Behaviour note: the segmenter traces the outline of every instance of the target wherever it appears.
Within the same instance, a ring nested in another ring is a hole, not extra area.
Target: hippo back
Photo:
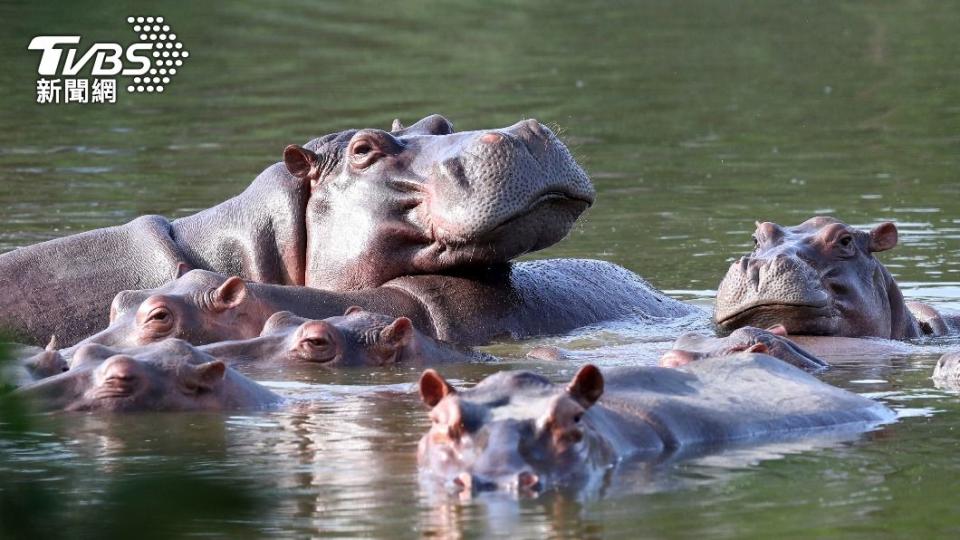
[[[746,440],[783,438],[814,430],[837,429],[859,430],[894,420],[895,413],[880,403],[848,391],[829,385],[806,373],[775,358],[766,355],[742,353],[736,355],[704,359],[679,369],[651,368],[624,368],[605,371],[607,388],[600,402],[608,409],[623,416],[639,416],[654,428],[666,446],[676,448],[689,445],[706,445]]]

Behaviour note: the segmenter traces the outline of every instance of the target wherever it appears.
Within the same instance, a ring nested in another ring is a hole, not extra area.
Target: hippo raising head
[[[391,131],[370,129],[350,130],[321,137],[301,146],[291,145],[284,151],[284,163],[290,174],[310,183],[311,193],[307,208],[306,286],[341,290],[377,286],[397,276],[424,273],[441,273],[453,269],[508,261],[520,255],[547,247],[565,237],[580,214],[593,203],[594,190],[587,176],[556,136],[536,120],[525,120],[506,128],[455,133],[451,122],[435,114],[405,128],[396,120]]]
[[[892,276],[873,254],[894,248],[898,241],[897,227],[887,221],[868,231],[859,230],[831,217],[814,217],[795,227],[785,227],[769,222],[758,223],[754,236],[755,246],[754,252],[734,262],[718,288],[714,318],[719,329],[725,333],[744,326],[767,327],[780,324],[791,334],[798,334],[902,339],[919,336],[920,330]]]

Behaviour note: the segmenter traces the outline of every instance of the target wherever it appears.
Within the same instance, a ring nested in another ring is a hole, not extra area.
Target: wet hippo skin
[[[897,246],[899,232],[893,223],[885,222],[868,231],[860,230],[831,217],[817,216],[795,227],[785,227],[769,222],[758,223],[754,234],[755,250],[733,263],[718,288],[714,317],[719,332],[726,333],[744,326],[765,327],[782,324],[790,335],[809,335],[853,338],[870,337],[899,340],[931,335],[955,334],[959,330],[958,317],[940,313],[930,306],[919,302],[906,302],[892,275],[873,255]]]
[[[456,390],[434,370],[426,370],[420,380],[420,395],[430,411],[431,426],[420,442],[418,452],[421,471],[430,479],[469,490],[498,489],[534,491],[562,484],[575,485],[604,474],[621,459],[631,457],[655,460],[705,447],[714,448],[724,444],[794,438],[826,429],[860,431],[895,418],[894,412],[877,402],[829,385],[771,356],[742,353],[736,355],[707,358],[676,369],[637,367],[600,370],[589,364],[580,369],[568,385],[557,385],[532,372],[499,372],[467,390]]]
[[[532,119],[505,128],[457,133],[446,119],[434,114],[405,129],[397,123],[390,132],[377,129],[346,130],[285,148],[282,161],[265,169],[244,192],[213,208],[173,221],[157,216],[144,216],[124,225],[96,230],[18,249],[0,256],[0,325],[28,344],[43,344],[54,334],[66,346],[106,326],[109,303],[119,291],[155,288],[175,277],[179,263],[263,283],[302,285],[329,290],[358,290],[377,287],[403,275],[444,273],[505,263],[520,255],[544,248],[562,239],[594,198],[593,186],[562,143],[548,129]]]
[[[233,366],[258,365],[310,365],[327,368],[362,367],[419,366],[448,363],[493,360],[489,355],[458,348],[431,338],[418,331],[407,317],[396,318],[366,311],[358,307],[350,307],[344,315],[318,320],[301,318],[289,312],[277,312],[267,320],[259,337],[244,340],[226,341],[201,346],[200,350]]]
[[[339,315],[352,306],[394,317],[408,317],[415,328],[426,336],[459,345],[481,345],[497,338],[520,339],[547,334],[556,334],[603,321],[632,317],[671,318],[698,313],[698,309],[665,296],[631,272],[607,262],[576,259],[558,259],[508,264],[462,275],[429,275],[400,277],[380,287],[357,291],[326,291],[313,288],[256,283],[204,270],[192,270],[156,289],[119,292],[112,302],[108,327],[80,342],[130,348],[174,336],[197,345],[227,340],[249,339],[258,336],[268,318],[278,311],[289,311],[308,319],[321,319]],[[61,352],[68,360],[76,345]]]
[[[14,393],[41,411],[94,411],[114,413],[148,411],[226,411],[263,409],[281,405],[282,399],[271,391],[228,367],[225,363],[180,340],[168,339],[160,342],[122,351],[96,344],[85,345],[75,353],[75,364],[70,370],[19,388]]]

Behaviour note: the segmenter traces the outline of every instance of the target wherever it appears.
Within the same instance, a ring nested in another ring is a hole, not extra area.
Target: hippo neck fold
[[[890,321],[890,339],[908,339],[922,336],[923,332],[918,322],[909,310],[902,293],[894,278],[885,267],[880,266],[879,270],[885,285],[884,289],[890,305],[891,316]]]
[[[214,207],[174,221],[171,228],[173,239],[183,250],[187,259],[186,263],[194,268],[202,268],[259,282],[295,285],[305,285],[306,223],[306,208],[310,195],[309,186],[286,172],[283,163],[277,163],[263,171],[247,189],[238,195]]]

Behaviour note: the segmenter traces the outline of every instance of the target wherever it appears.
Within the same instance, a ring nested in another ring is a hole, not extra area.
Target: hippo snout
[[[823,285],[821,277],[817,271],[799,257],[784,252],[764,257],[745,256],[733,263],[718,288],[714,319],[720,330],[729,331],[745,325],[744,319],[749,319],[749,325],[762,327],[783,324],[789,329],[794,330],[785,318],[817,318],[830,317],[831,297]]]

